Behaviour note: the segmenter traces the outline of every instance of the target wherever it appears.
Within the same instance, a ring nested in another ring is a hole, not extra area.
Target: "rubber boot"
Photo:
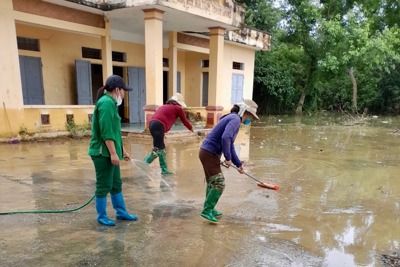
[[[169,171],[167,165],[166,153],[165,149],[158,149],[157,152],[159,159],[160,166],[162,171],[161,174],[165,175],[166,174],[173,174],[173,172]]]
[[[201,214],[200,215],[207,220],[212,223],[218,223],[218,221],[213,214],[213,210],[219,199],[222,194],[222,191],[216,189],[210,188],[209,187],[209,191],[205,200],[204,207],[204,208]]]
[[[148,164],[152,163],[154,159],[158,157],[158,156],[155,149],[154,149],[144,158],[144,162],[146,162]]]
[[[97,220],[100,224],[108,226],[115,226],[115,221],[112,220],[108,218],[106,213],[107,199],[106,197],[101,198],[97,198],[96,196],[96,210],[98,214],[97,219]]]
[[[214,208],[212,211],[213,216],[216,217],[220,217],[224,214],[222,212],[218,211]],[[209,186],[207,186],[206,193],[206,198],[208,194],[211,187]]]
[[[119,220],[124,220],[135,221],[137,220],[137,216],[132,214],[129,214],[126,210],[126,209],[122,193],[116,193],[118,194],[111,195],[111,198],[113,207],[116,211],[116,219]]]

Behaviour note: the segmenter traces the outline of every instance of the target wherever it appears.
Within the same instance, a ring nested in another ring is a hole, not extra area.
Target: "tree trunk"
[[[317,61],[311,50],[306,48],[306,54],[310,56],[310,58],[308,64],[308,71],[304,81],[304,85],[302,89],[300,98],[297,105],[296,111],[296,115],[297,115],[301,116],[304,103],[307,93],[313,84],[313,78],[314,74],[317,69]]]
[[[304,102],[306,94],[306,87],[303,87],[300,98],[298,102],[296,110],[296,114],[297,116],[301,116],[302,114],[302,109]]]
[[[352,82],[353,88],[353,107],[356,112],[357,110],[357,82],[354,76],[353,69],[353,67],[351,67],[348,72],[349,74],[349,76]]]

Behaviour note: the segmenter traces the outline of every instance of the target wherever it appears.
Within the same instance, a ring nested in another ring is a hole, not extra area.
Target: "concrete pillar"
[[[210,43],[209,48],[210,52],[209,57],[209,83],[208,102],[208,106],[206,107],[207,119],[206,127],[210,128],[214,126],[219,120],[222,115],[223,107],[217,105],[221,103],[224,96],[223,94],[224,90],[223,72],[224,50],[224,37],[225,29],[220,27],[212,27],[214,28],[209,28],[210,32]]]
[[[163,30],[162,26],[163,22],[163,15],[164,11],[156,9],[144,9],[145,38],[145,60],[146,82],[146,105],[144,109],[145,113],[145,130],[147,130],[149,121],[155,111],[157,106],[163,104],[163,34]]]
[[[104,16],[105,24],[105,28],[106,32],[105,36],[101,36],[102,56],[102,64],[103,80],[103,84],[105,84],[106,79],[111,75],[113,74],[112,58],[112,54],[111,31],[110,22],[108,18]]]
[[[169,80],[168,89],[168,97],[166,98],[169,98],[177,92],[177,71],[178,73],[177,66],[177,32],[170,32],[169,35],[169,73],[168,82]]]
[[[13,0],[0,0],[0,16],[1,20],[0,35],[1,42],[0,45],[0,78],[1,82],[0,119],[0,135],[11,136],[16,136],[23,121],[23,98],[19,60],[19,56],[17,44],[17,37],[15,23],[13,13]]]
[[[13,0],[2,0],[0,3],[0,14],[1,20],[0,35],[1,39],[0,50],[0,78],[2,85],[1,101],[6,104],[7,108],[19,108],[23,107],[23,99],[20,68],[19,61],[19,56],[17,44],[17,37],[15,23],[13,15]],[[4,104],[0,103],[2,109]]]

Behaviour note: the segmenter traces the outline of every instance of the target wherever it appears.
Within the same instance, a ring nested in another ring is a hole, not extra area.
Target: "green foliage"
[[[282,60],[281,53],[284,51],[289,51],[285,46],[271,52],[258,52],[256,55],[255,66],[255,76],[254,85],[255,99],[257,99],[259,104],[261,113],[270,114],[291,113],[291,111],[295,106],[295,102],[298,97],[295,92],[294,84],[294,78]]]
[[[28,131],[26,126],[23,124],[20,126],[19,133],[19,135],[28,135]]]
[[[282,0],[278,8],[272,1],[241,0],[246,6],[246,24],[273,33],[272,52],[257,52],[255,64],[254,83],[254,96],[260,104],[260,113],[295,113],[304,109],[308,112],[323,110],[346,112],[370,110],[370,112],[399,114],[399,86],[400,48],[399,17],[400,3],[394,0],[381,1],[369,0],[361,2],[336,0],[323,1],[301,0]],[[348,74],[351,69],[353,81]]]
[[[73,121],[70,121],[65,124],[66,128],[70,133],[72,137],[80,137],[85,136],[90,134],[91,126],[91,124],[86,122],[86,121],[82,124],[77,124]]]
[[[378,114],[392,114],[392,115],[400,113],[400,64],[398,64],[393,72],[387,73],[380,80],[378,84],[378,88],[376,97],[371,105],[371,111]]]
[[[282,14],[278,8],[274,6],[275,0],[265,0],[261,1],[257,0],[235,0],[246,7],[245,12],[245,25],[248,27],[255,28],[262,31],[272,34],[274,36],[277,30],[277,25],[282,19]]]

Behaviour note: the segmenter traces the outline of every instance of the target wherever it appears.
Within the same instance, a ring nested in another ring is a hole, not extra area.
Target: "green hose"
[[[14,211],[4,212],[0,212],[0,215],[20,214],[25,213],[63,213],[76,211],[88,205],[95,197],[95,195],[93,195],[86,203],[79,207],[73,209],[63,210],[37,210],[19,211]]]

